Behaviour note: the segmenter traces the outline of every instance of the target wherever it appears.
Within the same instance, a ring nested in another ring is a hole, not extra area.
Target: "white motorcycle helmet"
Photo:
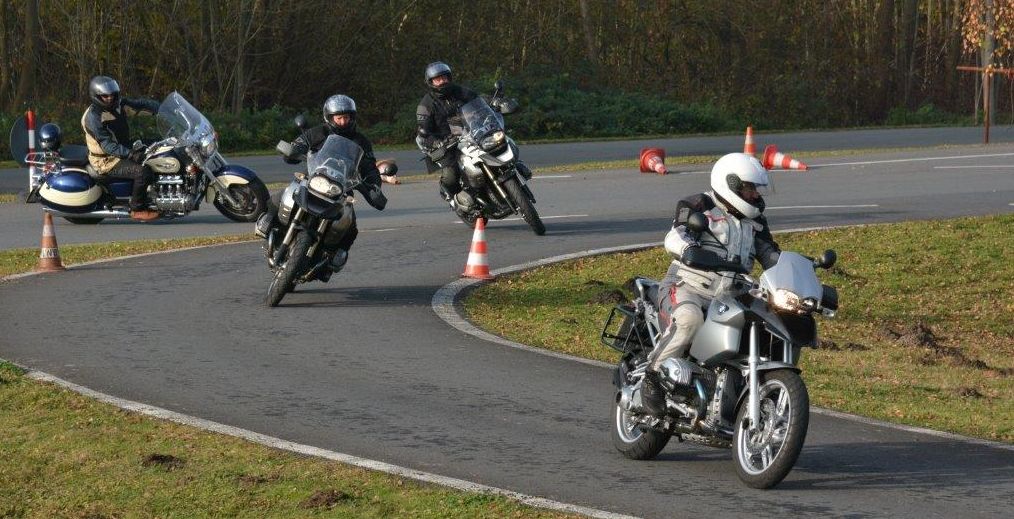
[[[753,203],[743,198],[740,193],[746,183],[753,184],[761,193],[768,184],[769,180],[767,172],[758,160],[752,156],[744,153],[731,153],[720,158],[714,165],[711,172],[710,183],[712,190],[723,200],[746,218],[756,218],[762,213],[764,205],[763,198],[759,196]]]

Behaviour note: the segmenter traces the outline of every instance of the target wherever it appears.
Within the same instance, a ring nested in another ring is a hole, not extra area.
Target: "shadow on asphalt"
[[[320,288],[312,288],[304,289],[300,286],[291,294],[287,295],[278,307],[317,308],[342,307],[384,307],[396,305],[429,306],[433,295],[440,287],[435,285],[423,286],[375,287],[337,287],[331,288],[321,284]],[[305,301],[299,301],[300,295],[307,296],[320,296],[327,300]]]
[[[828,487],[843,488],[892,488],[933,489],[942,484],[972,488],[1005,486],[1014,481],[1014,454],[1007,451],[954,442],[880,443],[871,442],[829,444],[805,447],[792,473],[794,477],[782,483],[778,488],[789,490],[823,490]]]

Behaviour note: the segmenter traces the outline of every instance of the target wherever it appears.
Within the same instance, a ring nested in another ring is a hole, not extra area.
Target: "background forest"
[[[289,119],[297,110],[317,115],[322,100],[334,93],[346,93],[357,99],[361,123],[376,142],[409,143],[414,131],[414,108],[425,89],[421,75],[426,64],[439,59],[451,64],[457,80],[488,93],[495,78],[503,78],[524,109],[509,122],[517,138],[570,138],[671,134],[739,130],[748,123],[764,129],[819,128],[867,125],[971,123],[981,103],[980,74],[957,71],[957,65],[1010,64],[1012,0],[476,0],[460,2],[440,0],[4,0],[0,5],[0,121],[5,129],[30,104],[47,120],[58,120],[70,141],[79,138],[88,80],[100,72],[117,78],[126,95],[160,97],[177,89],[216,123],[227,150],[265,148],[291,133]],[[1014,81],[997,79],[994,122],[1014,121]]]

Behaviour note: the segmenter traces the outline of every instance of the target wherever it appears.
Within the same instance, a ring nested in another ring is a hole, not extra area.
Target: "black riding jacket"
[[[355,188],[364,195],[368,203],[379,210],[383,210],[384,203],[378,203],[375,197],[380,191],[381,180],[371,142],[366,136],[355,130],[348,132],[334,132],[326,123],[311,128],[304,132],[292,142],[294,155],[304,155],[308,152],[318,152],[328,137],[333,134],[350,139],[362,148],[364,153],[358,169],[363,182]]]
[[[430,149],[437,142],[451,135],[449,119],[460,116],[460,107],[476,98],[478,94],[470,89],[454,84],[449,87],[444,95],[439,96],[432,91],[423,96],[417,108],[417,120],[419,141],[422,146]]]

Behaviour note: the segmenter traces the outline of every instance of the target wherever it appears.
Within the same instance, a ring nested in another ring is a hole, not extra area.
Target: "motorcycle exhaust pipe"
[[[70,213],[48,208],[44,208],[44,210],[54,216],[59,217],[83,218],[90,217],[121,219],[127,219],[131,217],[129,211],[121,209],[117,210],[99,210],[82,213]]]

